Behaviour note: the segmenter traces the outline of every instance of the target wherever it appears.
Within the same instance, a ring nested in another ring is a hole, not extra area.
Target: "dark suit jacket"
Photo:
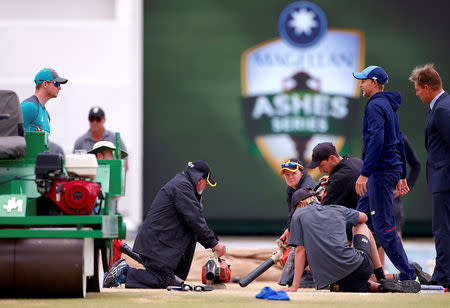
[[[425,128],[425,145],[428,153],[427,168],[427,180],[429,189],[432,193],[450,190],[450,96],[445,91],[435,103],[435,104],[428,117]]]

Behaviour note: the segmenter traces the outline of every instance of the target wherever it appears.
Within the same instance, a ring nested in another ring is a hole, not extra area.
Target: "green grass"
[[[254,308],[271,307],[342,307],[346,308],[359,306],[374,307],[393,307],[397,308],[408,307],[449,307],[450,301],[450,294],[374,294],[342,293],[331,293],[327,291],[314,291],[310,289],[303,289],[296,293],[289,293],[291,301],[273,301],[261,300],[254,298],[259,290],[235,288],[236,289],[218,290],[210,292],[183,292],[159,290],[141,290],[115,289],[102,293],[88,293],[86,299],[8,299],[0,300],[0,307],[66,307],[70,308],[81,307],[144,307],[181,307],[185,308],[196,307],[211,307],[215,308],[236,307]],[[257,283],[257,285],[268,285],[263,283]]]

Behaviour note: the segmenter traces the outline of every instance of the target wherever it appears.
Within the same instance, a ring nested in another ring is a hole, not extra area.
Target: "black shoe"
[[[385,281],[386,280],[396,282],[400,281],[399,276],[399,274],[392,274],[393,277],[391,278],[385,278],[378,280],[377,279],[377,283],[382,284],[384,280]]]
[[[418,293],[421,289],[420,283],[414,280],[405,280],[400,282],[402,285],[403,289],[403,293]]]
[[[431,280],[431,275],[423,271],[422,267],[416,262],[412,262],[411,264],[412,264],[415,270],[416,276],[418,277],[420,284],[429,285]]]
[[[413,280],[397,281],[395,281],[391,279],[386,279],[381,282],[384,292],[408,293],[418,293],[420,290],[420,284],[417,282]]]
[[[400,281],[395,281],[391,279],[385,279],[379,282],[383,287],[383,292],[397,292],[402,293],[403,291]]]

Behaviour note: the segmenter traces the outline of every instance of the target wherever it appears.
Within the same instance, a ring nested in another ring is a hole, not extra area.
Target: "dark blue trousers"
[[[432,276],[432,280],[444,285],[449,286],[450,284],[450,191],[445,191],[443,192],[437,192],[432,194],[433,205],[432,224],[433,234],[435,238],[436,256],[436,265]]]
[[[142,256],[144,260],[145,269],[141,269],[129,268],[126,279],[125,286],[127,288],[133,288],[148,289],[146,288],[158,289],[165,288],[170,285],[173,285],[174,279],[174,273],[166,272],[152,266],[150,261]]]
[[[401,167],[394,167],[394,168],[378,170],[374,171],[369,177],[367,185],[367,193],[360,198],[356,210],[366,213],[368,220],[367,224],[370,230],[374,233],[381,245],[384,249],[386,254],[394,265],[400,272],[400,280],[414,280],[416,277],[414,267],[409,263],[401,241],[396,231],[396,224],[393,212],[393,192],[401,174]]]

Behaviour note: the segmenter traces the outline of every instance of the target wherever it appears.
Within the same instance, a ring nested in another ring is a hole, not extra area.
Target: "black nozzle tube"
[[[269,258],[265,261],[254,270],[246,276],[239,281],[239,285],[242,287],[245,287],[253,281],[262,274],[268,269],[275,263],[271,258]]]
[[[131,247],[126,243],[123,242],[119,250],[141,264],[145,264],[144,263],[142,259],[137,253],[133,252]]]

